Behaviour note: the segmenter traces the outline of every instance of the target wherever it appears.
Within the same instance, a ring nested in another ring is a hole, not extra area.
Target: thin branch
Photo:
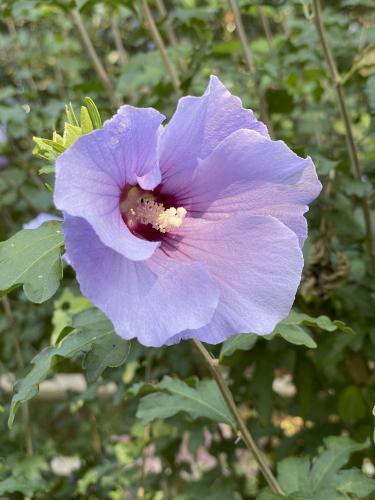
[[[325,58],[337,97],[338,104],[340,112],[345,128],[345,136],[348,155],[353,176],[358,182],[363,182],[361,166],[359,162],[357,148],[355,143],[350,119],[346,103],[342,80],[337,68],[336,63],[327,38],[323,22],[321,18],[321,9],[319,0],[313,0],[313,11],[315,24],[323,50]],[[375,237],[371,211],[371,203],[369,197],[362,197],[362,206],[367,234],[370,258],[373,276],[375,277]]]
[[[151,424],[146,424],[143,430],[143,436],[144,444],[142,452],[141,472],[140,477],[140,483],[137,495],[138,500],[144,500],[145,496],[145,490],[146,468],[148,456],[148,451],[147,447],[150,441],[151,437],[151,430],[152,432]],[[151,357],[150,350],[146,349],[145,370],[145,383],[150,383],[151,379]]]
[[[116,95],[108,75],[98,56],[94,47],[92,43],[89,35],[82,21],[81,15],[77,9],[73,9],[71,13],[74,22],[79,32],[84,47],[96,73],[103,85],[106,90],[109,99],[111,103],[115,108],[119,107],[121,103]]]
[[[156,4],[158,11],[165,26],[166,33],[170,46],[175,47],[178,45],[178,40],[172,25],[169,21],[167,11],[163,0],[156,0]],[[180,66],[183,71],[186,71],[187,67],[185,62],[182,57],[179,57],[178,60]]]
[[[163,41],[151,13],[147,0],[141,0],[141,4],[144,16],[145,24],[150,33],[153,40],[160,53],[171,80],[174,89],[177,94],[181,96],[181,91],[179,78],[173,65],[170,59]]]
[[[237,2],[237,0],[228,0],[229,4],[234,16],[236,26],[240,40],[245,61],[249,71],[253,78],[254,88],[259,105],[260,118],[268,127],[270,135],[273,136],[273,131],[268,114],[267,104],[264,98],[264,95],[260,86],[259,76],[256,69],[251,51],[250,52],[249,44],[243,24],[242,19]]]
[[[3,296],[2,299],[3,306],[6,317],[11,330],[14,343],[17,364],[19,369],[22,370],[25,368],[22,352],[19,340],[20,334],[17,324],[12,311],[10,303],[7,296]],[[26,401],[22,406],[23,418],[25,430],[25,442],[27,454],[31,456],[33,453],[33,446],[32,433],[30,421],[29,406]]]
[[[260,6],[259,5],[258,10],[260,19],[262,24],[263,30],[265,34],[269,48],[269,49],[272,54],[274,53],[274,49],[273,38],[270,24],[268,16],[264,14],[264,7]]]
[[[217,360],[213,359],[200,341],[192,340],[194,346],[201,356],[205,364],[214,378],[235,420],[242,437],[247,447],[253,454],[263,475],[272,491],[277,494],[285,496],[283,491],[277,481],[267,463],[261,451],[257,446],[254,439],[247,428],[234,401],[232,394],[221,373],[218,366]]]
[[[156,5],[160,15],[162,19],[165,23],[165,28],[170,45],[175,46],[179,43],[178,42],[175,32],[167,17],[167,13],[165,5],[163,1],[164,0],[156,0]]]
[[[126,51],[122,42],[122,40],[117,16],[114,14],[111,19],[111,28],[117,52],[119,53],[120,60],[123,65],[126,65],[128,62],[128,57]]]

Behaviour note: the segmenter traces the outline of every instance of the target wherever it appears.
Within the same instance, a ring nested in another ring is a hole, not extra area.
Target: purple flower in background
[[[2,145],[6,143],[7,141],[7,137],[6,130],[5,126],[0,125],[0,145]],[[4,167],[8,164],[8,158],[5,156],[4,155],[0,155],[0,169]]]
[[[8,160],[6,156],[0,155],[0,169],[4,167],[8,164]]]
[[[35,218],[28,222],[24,224],[23,225],[23,229],[35,229],[41,226],[44,222],[53,220],[62,221],[62,218],[59,217],[51,214],[45,213],[39,213]]]
[[[55,205],[65,212],[64,230],[66,249],[83,293],[112,320],[117,334],[128,339],[135,337],[144,345],[157,346],[191,338],[215,344],[239,332],[252,332],[262,335],[270,333],[276,324],[289,313],[300,279],[303,263],[301,248],[307,234],[306,220],[303,216],[312,200],[319,194],[321,187],[311,160],[298,157],[283,142],[270,139],[265,125],[256,120],[252,112],[242,107],[240,99],[232,96],[221,82],[213,76],[203,97],[183,97],[167,127],[161,125],[165,117],[153,109],[122,106],[114,117],[105,123],[104,128],[81,137],[57,159]]]

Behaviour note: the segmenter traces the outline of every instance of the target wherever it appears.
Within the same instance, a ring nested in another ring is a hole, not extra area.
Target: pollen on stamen
[[[151,224],[154,229],[158,230],[162,233],[164,233],[178,229],[182,224],[187,212],[185,208],[181,207],[176,208],[172,207],[165,209],[163,205],[151,199],[142,198],[135,211],[135,219],[143,224]]]

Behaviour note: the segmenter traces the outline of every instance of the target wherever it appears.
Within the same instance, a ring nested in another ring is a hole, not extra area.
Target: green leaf
[[[338,471],[349,459],[351,453],[362,450],[368,447],[369,443],[358,443],[343,437],[330,437],[325,440],[326,448],[316,460],[311,467],[309,457],[290,457],[279,462],[277,469],[277,478],[280,485],[287,496],[281,498],[290,498],[294,500],[345,500],[347,494],[355,494],[357,498],[363,498],[375,489],[375,480],[367,477],[358,469]],[[258,496],[256,500],[272,500],[280,497],[266,490]]]
[[[72,125],[71,124],[66,122],[64,128],[64,136],[63,134],[64,142],[64,146],[67,148],[73,144],[82,134],[82,131],[80,127]]]
[[[293,97],[287,90],[283,89],[276,89],[268,88],[265,95],[268,107],[269,113],[291,113],[294,108],[294,101]]]
[[[81,109],[80,118],[80,123],[82,134],[86,134],[91,132],[94,128],[88,111],[86,107],[82,105]]]
[[[292,310],[288,316],[281,322],[277,325],[273,333],[275,335],[279,335],[289,342],[298,345],[304,345],[309,348],[316,348],[317,344],[311,337],[304,327],[305,326],[313,327],[330,332],[340,329],[346,333],[354,333],[352,329],[340,321],[334,321],[326,316],[312,317],[306,314]]]
[[[53,139],[52,137],[53,142],[57,143],[63,146],[63,137],[55,131],[53,133]]]
[[[40,174],[47,174],[54,173],[55,171],[55,167],[53,166],[45,166],[47,167],[43,167],[37,172]]]
[[[278,478],[280,485],[286,494],[294,493],[300,490],[303,491],[308,491],[310,488],[309,480],[310,462],[307,457],[291,457],[283,460],[277,465]]]
[[[340,471],[337,475],[337,484],[336,488],[342,493],[355,495],[360,498],[364,498],[371,494],[371,493],[375,491],[375,479],[367,476],[363,474],[360,470],[356,469],[352,469],[348,470],[344,470]]]
[[[268,489],[261,491],[261,493],[256,498],[256,500],[277,500],[281,499],[286,500],[301,500],[296,496],[292,495],[283,496],[285,495],[279,495],[272,492]]]
[[[26,497],[32,497],[35,492],[40,484],[40,479],[38,482],[37,480],[31,481],[27,478],[21,477],[9,477],[4,480],[0,481],[0,495],[7,493],[16,493],[14,492],[20,493]]]
[[[57,142],[51,140],[38,137],[33,137],[33,140],[36,144],[32,152],[34,156],[51,161],[55,161],[61,152],[65,151],[65,147]]]
[[[365,402],[361,391],[358,387],[354,385],[350,385],[343,390],[340,394],[338,400],[338,412],[341,418],[346,425],[352,425],[366,416],[368,412],[366,403]]]
[[[130,349],[130,342],[123,339],[114,333],[112,333],[106,337],[100,342],[94,344],[92,350],[87,355],[85,361],[85,368],[88,382],[93,382],[100,376],[107,367],[116,367],[122,365],[127,359]]]
[[[161,382],[153,387],[160,392],[148,395],[142,398],[138,408],[137,415],[144,423],[148,423],[158,418],[162,419],[171,417],[182,411],[187,413],[193,418],[203,417],[218,422],[226,423],[234,427],[235,422],[216,384],[213,380],[208,380],[202,381],[195,387],[191,387],[184,382],[180,380],[165,376]]]
[[[274,333],[281,336],[285,340],[293,344],[298,345],[303,345],[309,348],[316,348],[317,344],[311,337],[301,326],[294,324],[290,324],[281,322],[276,328]]]
[[[71,125],[78,126],[79,126],[79,123],[75,114],[73,107],[71,103],[68,104],[70,105],[66,105],[65,108],[68,121]]]
[[[304,326],[314,327],[330,332],[339,329],[347,333],[354,333],[352,329],[342,322],[337,320],[333,321],[328,316],[320,316],[315,318],[303,313],[292,310],[288,316],[276,326],[273,333],[263,338],[270,340],[276,335],[280,336],[290,343],[297,345],[303,345],[309,348],[316,348],[317,344],[305,328]],[[251,333],[235,335],[223,343],[220,354],[221,362],[225,356],[230,356],[237,350],[250,350],[255,344],[259,336]]]
[[[50,298],[56,291],[62,276],[61,251],[64,243],[61,228],[61,222],[51,221],[45,223],[37,229],[27,230],[21,230],[9,239],[0,243],[0,291],[6,292],[19,285],[23,285],[24,291],[28,299],[37,303],[43,302]]]
[[[320,488],[329,484],[332,479],[332,477],[349,459],[351,453],[368,448],[369,442],[359,443],[348,438],[331,436],[324,441],[327,448],[318,458],[311,469],[311,479],[312,491],[315,492]]]
[[[241,334],[233,336],[223,343],[221,348],[220,355],[220,360],[222,360],[225,356],[229,356],[233,354],[237,350],[244,350],[246,351],[252,349],[256,342],[258,338],[258,336],[254,334]]]
[[[102,127],[102,120],[98,109],[93,100],[89,97],[85,97],[85,100],[87,107],[94,129],[98,129]]]
[[[85,297],[81,295],[74,295],[70,289],[64,289],[57,299],[54,302],[54,311],[52,319],[53,330],[51,336],[51,343],[54,345],[58,344],[61,339],[60,333],[68,327],[72,330],[73,320],[78,314],[93,307],[90,301]]]
[[[333,332],[339,329],[347,333],[354,334],[354,331],[343,322],[338,320],[332,320],[327,316],[323,315],[316,317],[309,316],[309,315],[292,310],[288,317],[282,322],[289,324],[302,324],[306,326],[315,327],[325,331]]]
[[[45,380],[55,361],[58,361],[60,357],[71,359],[80,354],[86,354],[92,349],[93,345],[101,343],[104,339],[114,334],[112,323],[99,311],[95,309],[90,309],[79,314],[74,318],[73,325],[74,331],[64,338],[58,346],[50,346],[44,349],[34,357],[32,361],[33,367],[29,373],[22,379],[18,381],[15,386],[15,393],[12,399],[8,424],[10,428],[13,424],[15,415],[20,404],[34,397],[38,392],[40,383]]]
[[[43,146],[52,148],[55,152],[59,154],[65,151],[66,148],[61,144],[58,142],[49,139],[36,137],[33,137],[34,142],[35,142],[41,147]]]

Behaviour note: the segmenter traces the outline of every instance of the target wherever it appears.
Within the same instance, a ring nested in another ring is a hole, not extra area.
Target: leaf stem
[[[163,41],[151,13],[147,0],[141,0],[141,4],[144,16],[145,24],[150,33],[153,40],[161,55],[163,61],[171,80],[174,90],[179,97],[181,94],[180,81],[177,74],[175,69],[170,59]]]
[[[217,360],[212,358],[209,353],[200,341],[193,339],[192,342],[194,346],[201,356],[216,382],[235,420],[242,437],[247,447],[253,454],[263,475],[272,491],[277,494],[285,496],[283,491],[265,460],[263,454],[256,444],[254,439],[247,428],[245,423],[242,418],[227,384],[219,369]]]
[[[119,107],[121,103],[116,95],[108,75],[98,56],[94,47],[92,43],[89,35],[83,23],[79,10],[73,9],[71,13],[74,22],[79,32],[84,47],[96,73],[98,77],[102,83],[107,93],[109,99],[111,103],[115,108]]]
[[[239,8],[236,0],[228,0],[229,4],[234,16],[235,22],[240,40],[245,61],[249,71],[253,78],[254,88],[259,105],[259,111],[261,120],[267,125],[270,135],[273,136],[273,130],[268,113],[267,104],[264,98],[264,95],[260,86],[259,76],[254,62],[245,30],[243,24]]]
[[[22,370],[26,367],[23,359],[22,352],[19,340],[19,332],[11,307],[9,300],[7,296],[3,296],[2,301],[5,314],[13,334],[12,336],[13,338],[15,349],[17,364],[19,369]],[[26,401],[22,408],[23,414],[23,418],[25,430],[25,442],[27,454],[30,456],[33,454],[33,443],[31,426],[30,421],[29,405]]]
[[[321,16],[320,0],[313,0],[312,4],[314,21],[323,50],[324,55],[329,71],[337,97],[338,104],[340,112],[345,128],[345,137],[348,154],[353,176],[358,182],[363,182],[361,165],[358,158],[358,153],[354,139],[352,127],[346,103],[342,79],[337,69],[336,63],[327,38],[323,22]],[[365,222],[367,234],[370,258],[373,276],[375,277],[375,235],[372,221],[371,204],[368,197],[362,197],[362,206]]]

